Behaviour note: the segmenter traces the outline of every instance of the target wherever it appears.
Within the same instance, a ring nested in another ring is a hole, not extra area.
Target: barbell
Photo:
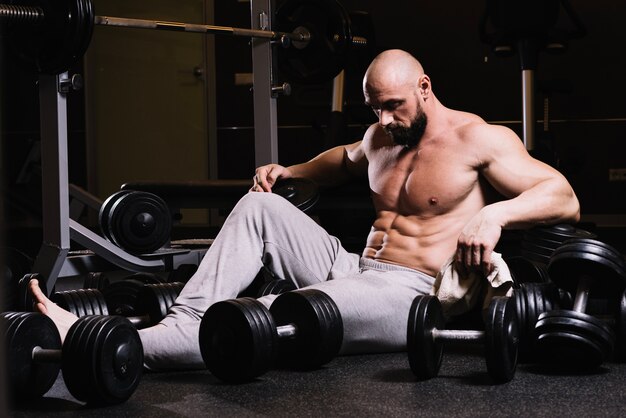
[[[58,74],[68,70],[84,55],[91,41],[94,25],[212,34],[222,34],[255,38],[264,38],[283,46],[281,55],[278,60],[280,67],[294,82],[320,82],[332,79],[343,69],[345,57],[352,45],[366,45],[368,39],[352,35],[349,14],[336,0],[285,0],[276,11],[277,30],[264,29],[252,29],[168,21],[139,19],[96,15],[91,0],[9,0],[8,4],[0,4],[0,20],[8,23],[8,43],[23,60],[33,64],[40,73]]]

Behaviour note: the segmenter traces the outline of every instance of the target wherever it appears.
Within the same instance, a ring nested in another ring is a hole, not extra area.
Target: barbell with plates
[[[114,26],[129,28],[177,31],[210,34],[222,34],[255,38],[263,38],[280,43],[287,53],[280,61],[282,69],[297,81],[320,82],[330,80],[341,71],[345,57],[353,45],[367,45],[367,39],[354,36],[350,31],[350,16],[336,0],[287,0],[282,2],[277,11],[277,30],[251,29],[167,21],[138,19],[96,15],[91,0],[10,0],[5,4],[0,4],[0,19],[9,23],[8,43],[22,59],[33,64],[40,73],[57,74],[68,70],[84,55],[91,41],[94,25]]]
[[[561,309],[545,312],[539,316],[535,329],[537,350],[541,358],[558,367],[565,367],[569,370],[575,369],[590,370],[598,368],[612,353],[615,343],[615,330],[605,321],[588,313],[588,298],[593,297],[601,297],[618,302],[626,287],[626,263],[619,251],[606,243],[593,239],[580,238],[567,241],[554,251],[548,266],[550,277],[556,285],[575,295],[572,310]]]
[[[5,312],[0,315],[0,323],[4,324],[7,361],[6,373],[8,380],[8,387],[13,398],[20,401],[41,397],[52,387],[61,369],[65,383],[69,391],[76,399],[87,403],[104,405],[124,402],[133,394],[141,379],[143,363],[143,348],[137,331],[128,321],[121,317],[91,316],[80,318],[71,326],[63,344],[56,326],[50,318],[39,313],[25,312]]]
[[[328,295],[318,290],[305,289],[280,294],[268,309],[260,302],[252,298],[241,298],[217,302],[210,307],[202,318],[199,334],[199,340],[202,357],[207,367],[218,379],[232,383],[239,383],[251,380],[266,372],[279,360],[282,366],[300,369],[311,369],[319,367],[327,363],[338,354],[343,338],[343,322],[337,306]]]
[[[445,329],[445,321],[441,304],[435,296],[420,295],[415,298],[410,309],[407,334],[407,348],[410,367],[415,376],[422,381],[437,376],[442,363],[444,343],[462,343],[483,344],[488,372],[495,382],[502,383],[510,381],[514,376],[517,364],[518,350],[518,325],[516,320],[514,300],[506,297],[494,297],[489,305],[484,330],[453,330]]]

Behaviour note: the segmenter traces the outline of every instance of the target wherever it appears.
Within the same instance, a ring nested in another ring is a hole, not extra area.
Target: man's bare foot
[[[72,324],[79,318],[71,313],[61,308],[47,298],[40,288],[37,279],[32,279],[29,283],[29,290],[33,298],[33,309],[51,318],[57,327],[61,336],[61,340],[64,341],[67,333]]]

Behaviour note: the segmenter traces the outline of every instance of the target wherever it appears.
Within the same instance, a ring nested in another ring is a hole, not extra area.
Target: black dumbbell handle
[[[573,306],[572,310],[577,312],[584,313],[586,309],[590,290],[591,286],[591,282],[592,278],[587,276],[581,276],[578,282],[577,289]]]
[[[41,363],[60,363],[62,359],[62,350],[54,349],[45,349],[38,346],[33,348],[32,355],[32,360]]]
[[[287,324],[289,325],[278,326],[277,329],[277,333],[279,338],[291,338],[297,336],[297,327],[293,324]]]
[[[485,336],[485,331],[469,330],[440,330],[436,328],[432,330],[432,336],[434,341],[447,342],[471,341],[479,343],[483,341]]]

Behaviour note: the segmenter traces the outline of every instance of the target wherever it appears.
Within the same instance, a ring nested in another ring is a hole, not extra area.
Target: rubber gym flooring
[[[333,417],[338,416],[369,417],[390,416],[467,417],[514,416],[537,417],[626,417],[626,364],[608,362],[592,374],[576,375],[563,373],[552,374],[537,365],[519,364],[516,375],[510,383],[495,385],[491,383],[478,347],[448,347],[438,377],[418,383],[410,371],[406,354],[396,353],[337,357],[322,369],[305,372],[274,370],[263,375],[255,381],[240,385],[222,384],[207,371],[155,373],[145,374],[136,392],[128,401],[120,405],[91,409],[73,399],[59,377],[52,389],[41,399],[26,406],[15,407],[9,412],[12,417],[74,416],[79,417],[223,417],[290,416]]]

